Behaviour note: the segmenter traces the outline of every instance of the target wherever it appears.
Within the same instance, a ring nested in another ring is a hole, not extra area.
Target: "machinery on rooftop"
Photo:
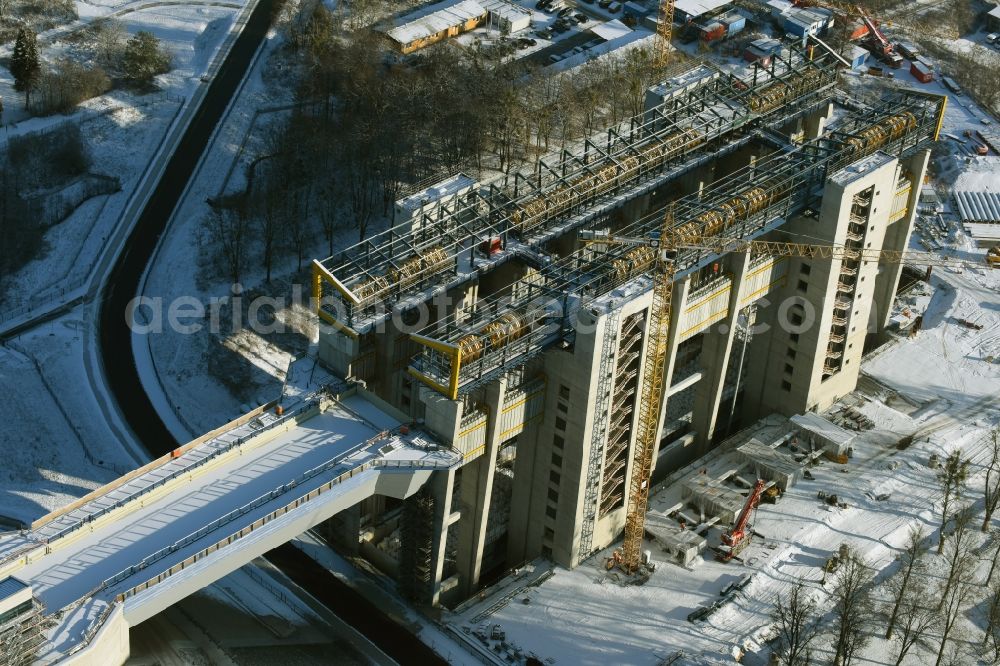
[[[386,318],[405,293],[426,300],[442,290],[473,278],[482,260],[470,256],[470,246],[478,246],[486,238],[500,238],[502,247],[521,247],[531,251],[553,235],[584,224],[595,210],[609,206],[611,197],[678,174],[685,165],[731,153],[753,140],[753,129],[776,127],[811,108],[821,91],[835,84],[837,75],[832,58],[794,45],[782,55],[776,55],[769,68],[760,70],[748,81],[703,65],[664,72],[667,98],[639,114],[615,124],[556,157],[539,158],[531,171],[515,172],[512,184],[472,182],[460,193],[424,203],[404,224],[368,238],[341,254],[314,263],[313,292],[319,317],[351,338],[368,332]],[[490,263],[502,263],[513,253],[501,250],[486,257]],[[666,15],[659,25],[664,31],[672,24]],[[668,13],[673,3],[665,2],[662,9]]]
[[[407,370],[411,375],[453,399],[523,363],[559,340],[573,341],[572,313],[585,303],[640,275],[650,275],[657,260],[655,248],[648,242],[662,220],[647,218],[622,231],[622,236],[641,240],[624,247],[585,248],[547,265],[515,285],[512,299],[481,302],[470,316],[444,318],[412,337],[422,348]],[[911,93],[906,97],[873,110],[857,112],[856,119],[793,153],[779,153],[754,167],[758,176],[748,180],[742,172],[718,182],[712,189],[677,201],[677,225],[672,231],[679,271],[690,269],[710,255],[695,246],[704,239],[718,237],[746,237],[762,230],[771,221],[793,215],[810,206],[810,195],[831,173],[880,150],[891,153],[916,147],[936,136],[944,109],[942,97]],[[529,303],[536,300],[551,304],[544,317],[529,316]],[[497,321],[500,316],[513,311],[521,325]]]

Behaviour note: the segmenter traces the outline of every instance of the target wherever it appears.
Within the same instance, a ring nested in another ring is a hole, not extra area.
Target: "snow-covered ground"
[[[60,300],[64,294],[84,284],[109,239],[117,232],[123,212],[181,106],[201,82],[200,78],[221,46],[243,2],[203,3],[171,3],[169,8],[148,7],[149,2],[79,2],[82,24],[107,11],[122,10],[121,19],[130,33],[148,29],[160,38],[173,56],[174,71],[158,79],[161,91],[147,96],[115,91],[87,102],[68,121],[80,121],[81,132],[93,159],[92,172],[119,177],[122,191],[90,199],[46,234],[47,253],[23,267],[0,297],[0,318]],[[62,318],[22,336],[0,351],[6,361],[0,365],[2,393],[18,415],[0,434],[0,448],[12,462],[0,476],[0,490],[9,501],[0,502],[0,515],[28,522],[134,466],[137,461],[97,414],[106,415],[91,388],[85,362],[85,333],[90,310],[81,305]],[[6,128],[0,140],[67,122],[66,116],[34,119]],[[43,57],[58,57],[68,46],[57,38],[50,46],[42,39]],[[0,87],[10,84],[10,73],[0,68]],[[16,106],[15,97],[7,97],[9,107]]]
[[[121,178],[122,192],[91,199],[46,235],[47,255],[26,265],[1,296],[0,311],[25,303],[38,305],[85,281],[108,238],[116,231],[124,208],[183,103],[190,98],[223,43],[244,0],[218,2],[157,2],[125,0],[81,0],[78,4],[81,25],[101,16],[118,16],[131,34],[147,29],[161,39],[173,56],[174,70],[158,79],[160,92],[143,96],[117,90],[83,104],[75,114],[17,121],[20,96],[10,92],[10,72],[0,68],[0,91],[8,105],[3,121],[10,123],[0,135],[0,142],[24,133],[42,131],[64,122],[78,122],[93,157],[93,171]],[[5,342],[0,348],[0,389],[9,417],[0,435],[0,523],[28,523],[140,465],[145,455],[128,442],[104,393],[92,385],[89,319],[94,309],[82,304],[65,315]],[[295,596],[277,584],[278,593],[262,591],[236,574],[224,580],[212,594],[228,596],[227,603],[261,614],[266,607],[296,625],[296,611],[282,611]],[[68,48],[58,29],[40,38],[44,58],[56,58]]]
[[[138,464],[126,452],[102,418],[94,418],[102,412],[92,394],[79,388],[86,386],[82,347],[84,324],[76,313],[72,313],[0,347],[0,391],[10,416],[0,432],[0,456],[5,462],[0,468],[0,516],[24,523],[28,523],[115,478]]]
[[[183,105],[190,100],[220,49],[245,1],[234,2],[151,3],[147,1],[114,4],[123,25],[131,35],[141,30],[152,32],[172,55],[172,71],[157,78],[158,92],[139,96],[118,89],[88,101],[67,118],[59,115],[18,121],[23,115],[21,96],[9,89],[13,80],[7,69],[0,69],[0,94],[6,98],[9,111],[3,118],[8,124],[0,141],[30,132],[41,132],[68,121],[78,123],[93,160],[91,172],[119,177],[123,188],[118,193],[89,199],[63,222],[52,227],[46,235],[47,248],[43,255],[22,268],[14,277],[11,285],[0,298],[0,321],[45,306],[67,292],[83,285],[106,240],[114,235],[126,206]],[[41,43],[41,55],[54,61],[71,50],[72,45],[56,36],[51,43]],[[81,26],[99,15],[85,11],[92,6],[81,2]],[[99,8],[113,8],[110,3]]]
[[[116,177],[120,180],[121,190],[113,194],[97,196],[87,200],[63,221],[50,228],[45,235],[46,250],[43,255],[22,267],[0,295],[0,313],[23,307],[42,304],[86,282],[97,258],[115,229],[131,195],[144,174],[149,159],[161,143],[169,126],[180,108],[181,98],[159,95],[147,98],[116,92],[104,97],[101,101],[106,110],[80,124],[82,137],[88,147],[92,162],[90,172]]]

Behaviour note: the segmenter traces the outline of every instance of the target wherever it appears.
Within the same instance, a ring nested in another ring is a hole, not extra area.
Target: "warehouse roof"
[[[991,157],[989,158],[979,158],[970,164],[968,169],[957,178],[953,187],[953,193],[959,214],[963,222],[1000,222],[1000,158]]]
[[[401,44],[407,44],[419,39],[423,39],[486,14],[486,9],[474,0],[462,0],[455,3],[440,3],[427,8],[427,13],[406,15],[402,24],[388,31],[388,36]]]
[[[731,0],[677,0],[675,4],[675,10],[682,12],[690,16],[697,17],[707,13],[729,5]]]
[[[525,16],[530,18],[532,12],[523,6],[514,4],[505,0],[485,0],[482,4],[484,8],[496,16],[512,20]]]
[[[618,20],[613,20],[599,24],[592,28],[592,32],[607,41],[627,35],[633,30]]]

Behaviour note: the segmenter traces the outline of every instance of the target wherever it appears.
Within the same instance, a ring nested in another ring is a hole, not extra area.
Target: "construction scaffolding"
[[[776,57],[768,68],[756,67],[749,81],[716,71],[692,84],[682,73],[667,80],[665,87],[676,91],[656,107],[616,125],[553,158],[538,160],[529,174],[516,173],[509,187],[494,183],[422,208],[406,229],[395,228],[373,236],[334,258],[314,262],[314,296],[320,301],[319,316],[354,338],[390,315],[393,307],[407,307],[475,278],[481,271],[517,256],[532,258],[543,242],[592,221],[608,208],[651,190],[663,182],[740,148],[756,138],[755,131],[777,127],[813,110],[821,102],[820,93],[836,84],[835,64],[794,46],[786,57]],[[489,239],[500,239],[500,252],[483,255],[477,249]]]
[[[472,312],[462,311],[434,323],[414,338],[424,346],[408,368],[413,376],[453,398],[499,376],[557,343],[572,344],[579,314],[607,293],[650,288],[645,276],[656,254],[650,248],[591,244],[524,277],[507,293],[477,300]],[[850,113],[834,131],[808,143],[772,155],[720,179],[702,191],[673,202],[679,246],[689,239],[714,237],[724,232],[728,238],[752,238],[779,227],[786,219],[816,206],[827,178],[844,167],[878,151],[893,155],[906,155],[936,140],[944,108],[943,98],[914,91],[900,91],[875,106]],[[683,250],[675,260],[678,276],[685,276],[718,258],[711,250]],[[620,230],[621,236],[644,237],[657,232],[664,214],[661,209]]]
[[[35,662],[36,655],[43,641],[46,621],[42,614],[43,606],[33,599],[8,613],[0,613],[0,663],[11,666],[26,666]]]
[[[435,499],[425,487],[404,501],[401,524],[401,542],[399,562],[399,588],[404,597],[418,603],[427,603],[432,599],[434,578],[433,563]]]

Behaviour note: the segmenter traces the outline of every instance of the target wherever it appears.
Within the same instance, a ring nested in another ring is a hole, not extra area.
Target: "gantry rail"
[[[438,321],[413,338],[423,346],[409,367],[409,373],[453,399],[529,360],[554,343],[573,341],[579,311],[613,290],[643,277],[653,262],[655,252],[651,247],[587,246],[515,283],[509,294],[478,300],[473,314],[463,312]],[[817,203],[827,176],[877,151],[903,156],[937,139],[945,107],[945,97],[904,90],[867,109],[852,112],[832,132],[788,152],[777,153],[721,179],[703,191],[673,202],[676,238],[707,238],[723,233],[730,238],[752,238],[770,230]],[[710,263],[718,254],[704,250],[685,250],[675,259],[678,277]],[[620,231],[625,236],[642,236],[657,232],[665,212],[657,210]]]

